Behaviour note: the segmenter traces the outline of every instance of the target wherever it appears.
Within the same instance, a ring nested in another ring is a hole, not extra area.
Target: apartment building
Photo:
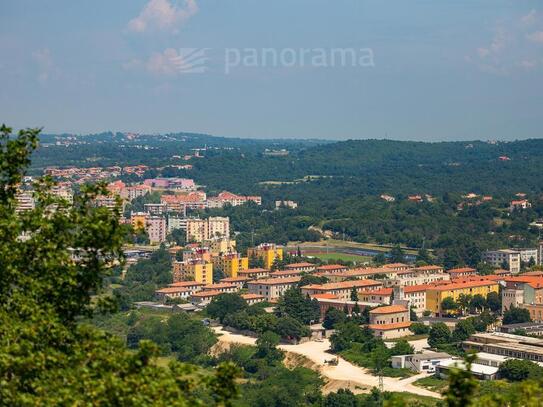
[[[250,280],[254,280],[264,278],[268,278],[270,273],[270,270],[261,268],[250,268],[252,269],[242,270],[238,271],[238,277],[241,277],[246,278]]]
[[[147,218],[149,217],[149,213],[145,212],[132,212],[131,215],[130,219],[130,223],[133,229],[136,230],[145,230],[147,225]]]
[[[365,302],[375,302],[386,305],[392,304],[393,300],[402,301],[404,300],[408,302],[409,307],[414,307],[414,310],[417,316],[422,316],[426,308],[426,291],[432,286],[426,285],[419,285],[415,286],[403,286],[387,287],[375,290],[364,291],[358,295],[359,299]]]
[[[164,287],[166,288],[159,289],[154,292],[158,300],[163,302],[169,299],[179,299],[188,300],[195,291],[182,287]]]
[[[210,217],[206,219],[186,219],[186,237],[187,241],[202,242],[214,238],[230,238],[230,232],[229,230],[230,226],[228,217]]]
[[[543,339],[516,335],[499,332],[491,333],[477,333],[472,335],[465,341],[461,344],[464,350],[469,351],[483,352],[496,355],[500,355],[508,357],[529,360],[538,363],[543,362]]]
[[[284,267],[285,270],[298,271],[309,273],[315,271],[316,267],[316,265],[311,263],[305,262],[302,262],[298,263],[293,263],[289,264]]]
[[[203,242],[211,251],[213,256],[217,256],[226,253],[236,252],[236,241],[227,237],[215,237],[210,239]]]
[[[477,275],[477,270],[474,268],[466,267],[462,267],[464,268],[457,268],[451,269],[446,271],[446,273],[450,275],[450,279],[456,279],[469,276],[473,276]]]
[[[249,293],[245,293],[247,294],[242,294],[241,297],[246,301],[249,306],[266,301],[266,297],[262,295],[255,294]]]
[[[167,229],[166,223],[166,219],[162,217],[158,216],[149,216],[146,220],[146,230],[148,234],[150,243],[153,244],[158,244],[166,241]]]
[[[249,262],[247,257],[242,257],[239,253],[235,252],[229,253],[211,257],[211,260],[213,264],[214,268],[222,271],[226,276],[231,277],[237,277],[239,272],[243,270],[247,270]]]
[[[207,291],[203,291],[197,292],[191,295],[191,303],[198,306],[203,307],[209,304],[213,299],[214,298],[224,293],[221,292],[216,290],[209,290]]]
[[[239,289],[238,285],[231,283],[223,282],[219,282],[221,283],[214,283],[206,285],[202,287],[202,291],[218,291],[222,293],[234,293],[238,291],[239,291]]]
[[[316,267],[315,271],[318,273],[340,273],[348,270],[348,267],[344,266],[345,265],[333,264],[327,264],[329,265],[324,265]]]
[[[426,291],[426,308],[433,313],[437,315],[442,314],[443,310],[441,307],[442,302],[445,298],[450,297],[456,301],[461,294],[473,296],[479,294],[486,298],[489,292],[499,292],[499,286],[498,282],[486,279],[476,281],[454,282],[442,285],[430,286]]]
[[[215,197],[209,197],[207,200],[207,206],[210,208],[220,208],[228,204],[232,206],[237,206],[242,205],[248,202],[253,202],[258,205],[261,205],[261,196],[245,196],[237,195],[227,191],[223,191]]]
[[[375,336],[384,339],[392,339],[410,335],[411,333],[409,329],[411,324],[410,319],[409,310],[405,307],[401,305],[390,305],[373,309],[369,312],[370,322],[368,326],[373,332]]]
[[[222,279],[218,282],[222,283],[233,284],[237,286],[238,290],[241,290],[249,280],[249,279],[242,277],[227,277]]]
[[[373,289],[378,289],[383,287],[382,282],[368,279],[363,280],[345,281],[337,283],[313,284],[301,287],[301,290],[304,295],[325,294],[323,293],[331,294],[342,300],[350,300],[352,290],[355,289],[359,293]]]
[[[253,257],[262,259],[264,263],[264,268],[269,269],[270,270],[276,259],[281,260],[283,259],[283,249],[272,243],[263,243],[254,248],[249,248],[247,252],[248,258],[252,258]]]
[[[529,310],[532,321],[537,322],[543,322],[543,277],[530,275],[519,275],[521,276],[508,277],[504,278],[505,286],[502,291],[502,312],[504,312],[512,307],[523,308]]]
[[[502,265],[506,265],[506,268],[514,274],[518,274],[520,272],[521,260],[521,256],[519,250],[505,249],[497,250],[488,251],[483,254],[483,261],[495,267],[502,267]]]
[[[300,271],[283,270],[279,270],[274,272],[270,273],[270,278],[280,278],[297,277],[302,275],[302,272]]]
[[[16,194],[15,198],[17,202],[16,209],[17,212],[20,212],[29,210],[33,210],[35,207],[35,200],[33,196],[33,191],[20,191]]]
[[[172,233],[175,230],[179,229],[186,230],[186,218],[183,216],[173,215],[169,214],[167,218],[167,228],[168,234]]]
[[[213,283],[213,264],[204,260],[190,260],[186,261],[173,261],[173,282],[182,281],[195,281],[200,283],[211,284]]]
[[[265,297],[267,301],[274,301],[281,297],[285,291],[294,286],[300,281],[301,277],[292,277],[288,278],[279,278],[261,279],[247,282],[249,293],[261,295]]]
[[[167,211],[167,206],[166,204],[156,203],[150,203],[148,204],[144,204],[144,211],[149,213],[151,215],[157,216],[165,214]]]

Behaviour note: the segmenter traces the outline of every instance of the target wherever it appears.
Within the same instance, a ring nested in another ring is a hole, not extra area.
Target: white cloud
[[[536,10],[534,9],[532,9],[529,13],[524,16],[521,17],[521,23],[526,26],[532,25],[533,24],[537,21],[538,15]]]
[[[136,32],[144,32],[150,29],[167,30],[177,31],[177,28],[184,23],[191,17],[196,14],[198,10],[198,6],[195,0],[185,0],[183,9],[179,7],[175,4],[173,4],[168,0],[150,0],[137,17],[131,20],[128,24],[129,30]]]
[[[543,31],[537,31],[527,35],[527,39],[531,41],[536,43],[543,44]]]
[[[177,71],[177,66],[175,61],[179,56],[176,50],[171,48],[167,48],[164,52],[160,53],[154,53],[149,59],[146,64],[146,69],[150,72],[154,74],[161,75],[174,75]]]
[[[534,69],[538,65],[536,61],[532,60],[524,60],[520,62],[519,65],[520,66],[525,69],[528,70]]]
[[[521,69],[528,70],[539,68],[540,64],[538,62],[541,50],[538,48],[538,44],[543,44],[543,27],[539,12],[534,9],[523,16],[497,22],[493,34],[489,43],[480,46],[474,50],[473,58],[466,59],[477,65],[481,71],[494,74],[505,75],[511,73],[515,70]]]

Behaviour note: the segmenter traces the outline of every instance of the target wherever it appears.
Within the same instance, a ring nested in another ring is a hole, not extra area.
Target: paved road
[[[285,351],[303,355],[320,367],[318,370],[320,374],[332,380],[345,381],[349,381],[365,387],[376,387],[379,385],[377,376],[370,374],[367,370],[352,364],[341,358],[337,366],[328,366],[324,362],[333,358],[334,356],[328,353],[330,346],[330,342],[326,339],[321,342],[312,341],[297,345],[280,345],[279,348]],[[406,379],[402,379],[386,377],[383,378],[383,385],[385,391],[407,392],[430,397],[440,398],[440,394],[412,385],[413,382],[427,375],[423,373]],[[221,334],[218,340],[229,343],[236,343],[254,345],[257,339],[242,335],[234,334],[224,330],[220,327],[215,327],[214,329],[217,334]]]

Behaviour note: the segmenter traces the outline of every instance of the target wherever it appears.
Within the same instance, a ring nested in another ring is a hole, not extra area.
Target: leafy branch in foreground
[[[220,365],[212,375],[202,375],[195,366],[172,362],[168,368],[157,367],[154,361],[158,351],[156,345],[143,340],[135,352],[130,351],[117,339],[95,328],[77,323],[82,317],[89,316],[98,308],[111,305],[111,301],[93,304],[92,295],[100,292],[104,278],[113,267],[122,263],[122,247],[124,231],[118,221],[119,212],[95,207],[92,202],[98,195],[107,193],[102,185],[84,187],[72,205],[52,194],[50,180],[43,180],[34,185],[36,208],[18,214],[16,195],[22,183],[33,150],[37,147],[39,130],[33,129],[22,130],[14,137],[10,128],[3,125],[0,129],[0,405],[13,406],[60,405],[137,406],[154,405],[197,406],[230,405],[230,399],[236,396],[237,390],[234,380],[238,369],[232,364]]]

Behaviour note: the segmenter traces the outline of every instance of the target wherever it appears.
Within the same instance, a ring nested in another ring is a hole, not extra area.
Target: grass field
[[[371,261],[371,257],[337,252],[331,252],[327,253],[323,252],[324,253],[307,253],[307,256],[315,257],[327,261],[333,260],[350,261],[360,263],[368,262]]]
[[[441,392],[448,386],[448,381],[434,376],[430,376],[418,380],[413,383],[414,385],[425,388],[432,391],[437,392]]]

